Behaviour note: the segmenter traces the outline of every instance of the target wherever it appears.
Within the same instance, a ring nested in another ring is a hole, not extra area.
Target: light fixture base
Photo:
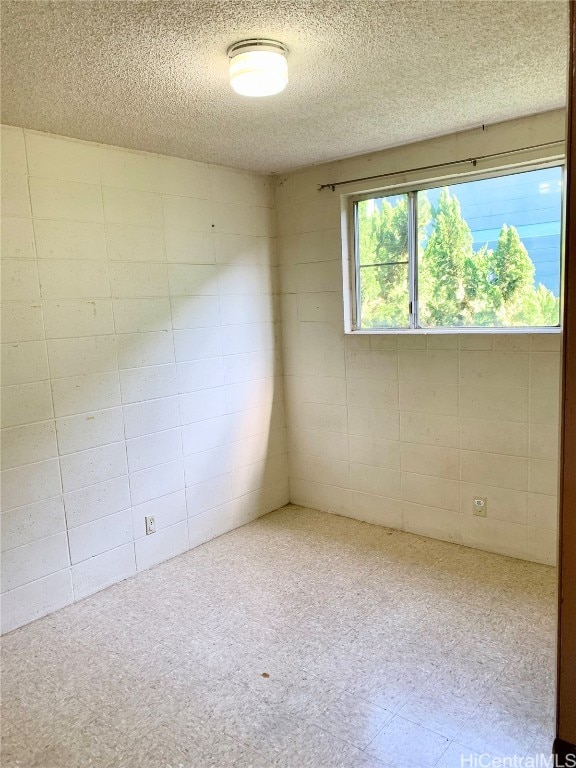
[[[279,53],[285,56],[289,53],[287,46],[280,42],[275,40],[262,38],[252,38],[238,41],[229,46],[227,50],[227,56],[231,59],[235,56],[242,53],[257,51],[266,51],[275,53]]]

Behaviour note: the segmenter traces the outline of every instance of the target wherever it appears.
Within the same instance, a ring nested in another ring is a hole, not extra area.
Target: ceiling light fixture
[[[228,48],[230,83],[234,91],[241,95],[256,97],[270,96],[282,92],[288,83],[288,66],[286,56],[288,50],[286,46],[279,41],[264,39],[247,39],[235,43]]]

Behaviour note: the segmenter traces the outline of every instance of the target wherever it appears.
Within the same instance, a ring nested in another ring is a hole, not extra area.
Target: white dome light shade
[[[276,41],[262,40],[247,40],[236,43],[228,49],[230,82],[234,91],[241,95],[253,97],[269,96],[282,92],[288,83],[288,65],[286,57],[287,49],[283,44]]]

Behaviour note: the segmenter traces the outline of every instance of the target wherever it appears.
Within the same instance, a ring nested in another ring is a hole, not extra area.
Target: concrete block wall
[[[2,132],[2,628],[6,631],[81,598],[287,503],[288,494],[272,185],[268,178],[201,163],[93,144],[6,126]],[[145,536],[144,517],[156,517],[157,534]]]

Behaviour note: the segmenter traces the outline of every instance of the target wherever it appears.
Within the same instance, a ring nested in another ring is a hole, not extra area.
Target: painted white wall
[[[275,213],[271,179],[180,159],[123,150],[10,127],[2,128],[2,625],[4,632],[81,598],[285,504],[289,499],[283,390],[286,395],[291,501],[363,520],[541,562],[555,561],[559,359],[559,335],[344,336],[339,193],[317,191],[317,184],[562,139],[565,115],[557,112],[307,169],[276,180]],[[472,517],[472,496],[488,496],[488,518]],[[156,515],[158,533],[145,537],[144,516]],[[277,284],[282,284],[282,351]],[[275,245],[275,217],[278,230],[279,271]],[[405,174],[399,181],[415,181],[417,174]]]
[[[378,181],[348,185],[334,191],[317,189],[322,184],[510,150],[564,139],[565,119],[563,112],[554,112],[473,131],[310,168],[279,178],[276,191],[279,259],[282,294],[285,385],[289,441],[291,501],[330,512],[512,556],[553,564],[556,556],[560,335],[343,335],[343,291],[340,193],[378,188]],[[509,161],[543,159],[559,152],[558,147],[521,154]],[[489,498],[486,519],[471,515],[475,495]],[[395,184],[427,178],[424,173],[410,173],[386,183]],[[479,163],[478,169],[498,166],[503,160]]]
[[[287,503],[288,498],[272,186],[267,178],[200,163],[92,144],[11,127],[2,127],[2,625],[4,632],[81,598]],[[145,537],[144,516],[156,515],[158,533]]]

